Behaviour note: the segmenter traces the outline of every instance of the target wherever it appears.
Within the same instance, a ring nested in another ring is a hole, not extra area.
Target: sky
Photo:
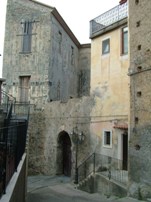
[[[119,0],[36,0],[38,1],[56,8],[69,27],[81,44],[87,43],[91,42],[89,38],[89,24],[91,20],[119,4]],[[1,26],[0,31],[0,52],[1,56],[0,57],[0,79],[2,76],[2,71],[3,51],[3,47],[5,28],[5,24],[6,8],[7,0],[1,0],[0,23]]]

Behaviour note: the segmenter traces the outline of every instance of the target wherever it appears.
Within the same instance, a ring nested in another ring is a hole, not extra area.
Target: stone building
[[[129,66],[128,49],[128,25],[127,21],[128,13],[128,6],[126,1],[121,2],[121,4],[117,6],[103,14],[90,21],[90,26],[91,34],[90,32],[91,44],[91,94],[94,99],[95,105],[91,112],[91,122],[90,127],[91,133],[94,139],[94,143],[96,152],[122,161],[121,169],[127,170],[128,152],[128,128],[129,106],[129,78],[127,74]]]
[[[148,108],[151,99],[150,86],[150,58],[151,34],[149,25],[151,5],[150,1],[142,0],[137,0],[129,1],[129,7],[126,0],[121,0],[120,5],[110,10],[94,19],[90,22],[90,30],[91,46],[88,44],[81,45],[68,26],[56,9],[52,7],[33,0],[8,0],[7,9],[4,52],[3,71],[3,77],[7,80],[3,84],[3,88],[10,94],[17,98],[17,102],[26,103],[30,100],[31,110],[29,132],[30,139],[29,144],[29,174],[34,173],[38,173],[50,175],[59,174],[63,174],[74,177],[74,169],[77,164],[94,152],[103,156],[107,156],[109,161],[114,158],[123,164],[118,166],[118,170],[128,170],[129,174],[128,191],[131,196],[141,199],[151,198],[151,173],[150,169],[151,161],[151,142],[150,133],[151,129],[150,124],[151,114]],[[84,140],[78,151],[75,142],[73,134],[84,134]]]
[[[150,125],[151,117],[151,113],[150,109],[151,101],[151,90],[150,92],[151,84],[151,30],[150,26],[151,12],[151,2],[144,0],[135,0],[133,1],[129,0],[129,21],[130,39],[129,43],[130,49],[130,67],[129,71],[130,81],[130,130],[129,155],[129,191],[132,196],[140,199],[144,199],[151,198],[151,151],[151,123]]]
[[[5,42],[4,46],[3,77],[7,79],[3,86],[8,93],[16,97],[17,102],[27,103],[29,100],[31,105],[31,111],[29,129],[30,142],[29,143],[29,173],[43,173],[48,175],[59,174],[65,174],[70,176],[74,172],[75,156],[75,145],[72,139],[72,132],[75,127],[87,135],[83,145],[80,150],[82,155],[78,155],[80,159],[84,158],[89,149],[89,126],[81,123],[89,120],[89,116],[92,100],[88,98],[90,90],[90,44],[81,45],[61,16],[56,9],[33,0],[8,0],[7,8],[6,23]]]
[[[74,176],[74,172],[75,164],[79,163],[90,154],[94,152],[124,161],[120,169],[127,169],[128,135],[129,83],[129,78],[126,74],[128,70],[128,52],[127,39],[128,35],[127,22],[127,3],[124,1],[117,7],[121,14],[121,18],[112,21],[108,24],[105,24],[108,17],[102,22],[98,22],[97,18],[91,21],[90,29],[91,29],[90,37],[92,40],[92,51],[89,43],[81,45],[65,22],[56,9],[33,0],[8,0],[6,22],[5,44],[4,48],[3,77],[7,79],[3,86],[8,93],[13,95],[20,102],[25,103],[30,101],[31,107],[31,112],[29,130],[30,139],[29,146],[29,173],[43,173],[48,175],[59,174]],[[75,131],[80,134],[84,134],[85,139],[79,150],[78,156],[73,135]],[[109,10],[108,14],[111,20],[112,14]]]

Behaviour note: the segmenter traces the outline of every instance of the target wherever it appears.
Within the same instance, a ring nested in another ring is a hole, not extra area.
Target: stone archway
[[[67,132],[63,131],[59,133],[58,138],[57,155],[57,174],[60,175],[71,176],[71,141],[69,136]]]

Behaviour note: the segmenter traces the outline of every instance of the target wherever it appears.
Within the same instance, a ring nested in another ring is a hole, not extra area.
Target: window
[[[102,41],[102,54],[106,54],[110,52],[110,39],[105,39],[107,40]]]
[[[23,25],[23,35],[22,48],[22,52],[25,53],[31,52],[31,46],[32,32],[32,22],[26,21],[22,23]]]
[[[59,30],[59,53],[61,53],[62,45],[62,34]]]
[[[74,65],[74,48],[75,47],[71,46],[71,65]]]
[[[122,44],[121,42],[122,46],[121,54],[127,54],[128,52],[128,27],[124,27],[123,29],[122,27]]]
[[[20,102],[28,102],[28,98],[29,88],[30,76],[21,76],[19,77],[20,81]]]
[[[111,148],[112,146],[112,135],[111,131],[104,131],[103,138],[103,146]]]

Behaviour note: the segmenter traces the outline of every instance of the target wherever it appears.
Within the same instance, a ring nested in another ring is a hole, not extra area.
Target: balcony
[[[128,4],[126,1],[126,3],[119,5],[102,14],[94,19],[90,21],[90,38],[91,38],[107,27],[127,17],[128,15]]]

